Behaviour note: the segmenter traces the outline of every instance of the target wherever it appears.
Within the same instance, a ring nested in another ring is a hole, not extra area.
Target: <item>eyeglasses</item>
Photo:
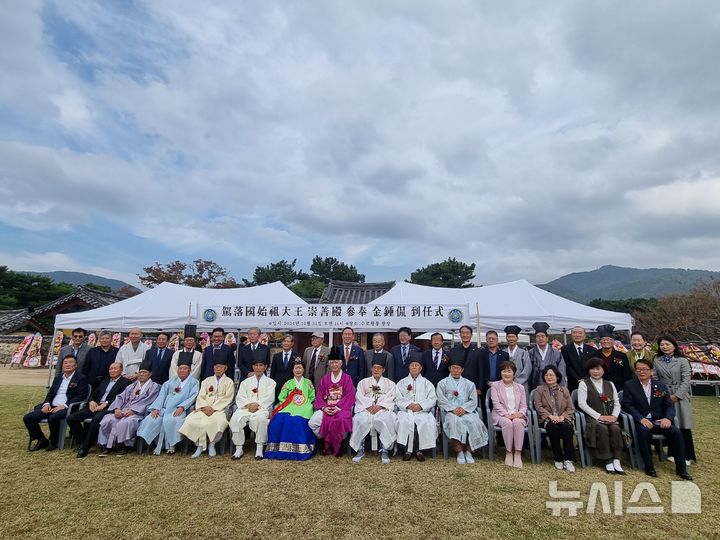
[[[636,368],[635,371],[638,372],[645,372],[650,371],[650,368]]]
[[[71,336],[74,338],[84,338],[84,335],[74,334]]]

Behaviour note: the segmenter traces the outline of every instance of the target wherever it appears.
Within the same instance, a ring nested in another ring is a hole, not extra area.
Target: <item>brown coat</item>
[[[534,405],[539,417],[539,423],[542,424],[547,418],[553,414],[552,400],[549,388],[546,384],[542,384],[535,390],[534,401]],[[558,413],[567,421],[573,421],[575,411],[569,391],[564,387],[560,386],[557,396]]]

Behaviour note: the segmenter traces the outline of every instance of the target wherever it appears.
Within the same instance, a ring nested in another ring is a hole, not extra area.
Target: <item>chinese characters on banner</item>
[[[357,330],[392,330],[404,326],[411,326],[414,330],[453,329],[469,322],[469,310],[467,304],[434,304],[390,305],[368,304],[327,304],[257,305],[198,305],[198,326],[214,325],[241,328],[256,326],[264,328],[307,330],[339,328],[350,326]]]

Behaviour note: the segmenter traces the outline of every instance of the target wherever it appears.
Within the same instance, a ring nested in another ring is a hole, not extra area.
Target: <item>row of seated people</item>
[[[395,443],[402,447],[403,459],[425,460],[425,452],[436,446],[437,425],[434,413],[436,405],[441,414],[443,430],[457,454],[457,463],[474,463],[472,452],[488,444],[488,432],[478,412],[478,394],[474,384],[463,377],[463,362],[457,358],[449,360],[449,376],[439,382],[436,389],[422,374],[422,360],[416,352],[409,359],[409,375],[397,384],[384,377],[385,363],[383,358],[373,358],[372,375],[354,386],[338,354],[330,353],[330,372],[322,378],[317,393],[311,381],[304,377],[304,362],[294,362],[292,379],[286,382],[275,400],[276,383],[265,375],[267,365],[260,359],[253,364],[253,374],[241,382],[236,394],[234,382],[224,374],[228,365],[221,361],[214,363],[214,374],[200,383],[190,376],[191,359],[182,359],[178,366],[178,374],[161,386],[151,380],[152,362],[141,363],[134,383],[121,376],[121,365],[113,363],[109,378],[96,388],[88,406],[66,416],[73,436],[80,441],[77,457],[85,457],[96,439],[104,457],[118,446],[118,455],[125,455],[138,436],[155,446],[155,453],[173,453],[183,435],[198,447],[192,457],[199,457],[206,449],[211,457],[216,454],[215,446],[229,426],[236,449],[232,458],[242,457],[245,426],[255,433],[256,458],[308,460],[314,453],[316,437],[324,439],[323,453],[338,456],[347,435],[357,463],[364,458],[365,437],[373,431],[380,439],[381,462],[388,463]],[[675,415],[669,390],[662,382],[651,378],[652,361],[643,359],[638,360],[637,378],[625,384],[623,407],[637,423],[639,436],[643,438],[641,450],[647,474],[655,475],[649,450],[651,433],[660,432],[666,434],[675,450],[676,473],[689,480],[683,453],[682,435],[672,422]],[[619,460],[622,444],[618,422],[619,400],[614,384],[603,380],[603,364],[598,358],[587,362],[591,377],[581,382],[579,404],[588,417],[588,442],[598,458],[606,461],[607,472],[624,474]],[[55,380],[45,401],[24,417],[31,440],[37,441],[32,450],[56,448],[59,426],[69,405],[87,399],[88,386],[84,377],[76,372],[76,358],[70,354],[63,359],[61,374]],[[535,393],[534,404],[552,446],[556,467],[573,471],[574,450],[572,421],[574,410],[568,390],[560,384],[562,376],[554,366],[547,366],[542,373],[544,382]],[[506,464],[521,468],[521,453],[528,416],[525,388],[513,380],[518,368],[509,360],[500,365],[501,380],[491,386],[493,408],[490,421],[501,428],[506,450]],[[46,418],[50,426],[50,442],[45,438],[37,423]],[[229,420],[227,413],[234,399],[236,408]]]

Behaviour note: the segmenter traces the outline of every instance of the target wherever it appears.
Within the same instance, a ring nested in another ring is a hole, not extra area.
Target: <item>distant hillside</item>
[[[84,285],[88,283],[92,283],[98,285],[110,287],[112,291],[116,291],[125,287],[129,287],[137,292],[141,292],[139,289],[122,281],[85,273],[77,272],[58,271],[50,272],[38,272],[26,271],[22,273],[35,274],[50,278],[57,283],[64,282],[73,285]]]
[[[572,273],[545,284],[537,286],[550,292],[581,303],[587,303],[596,298],[613,299],[662,297],[671,294],[684,293],[694,288],[703,282],[712,279],[720,280],[720,272],[684,269],[636,269],[607,265],[592,271]]]

